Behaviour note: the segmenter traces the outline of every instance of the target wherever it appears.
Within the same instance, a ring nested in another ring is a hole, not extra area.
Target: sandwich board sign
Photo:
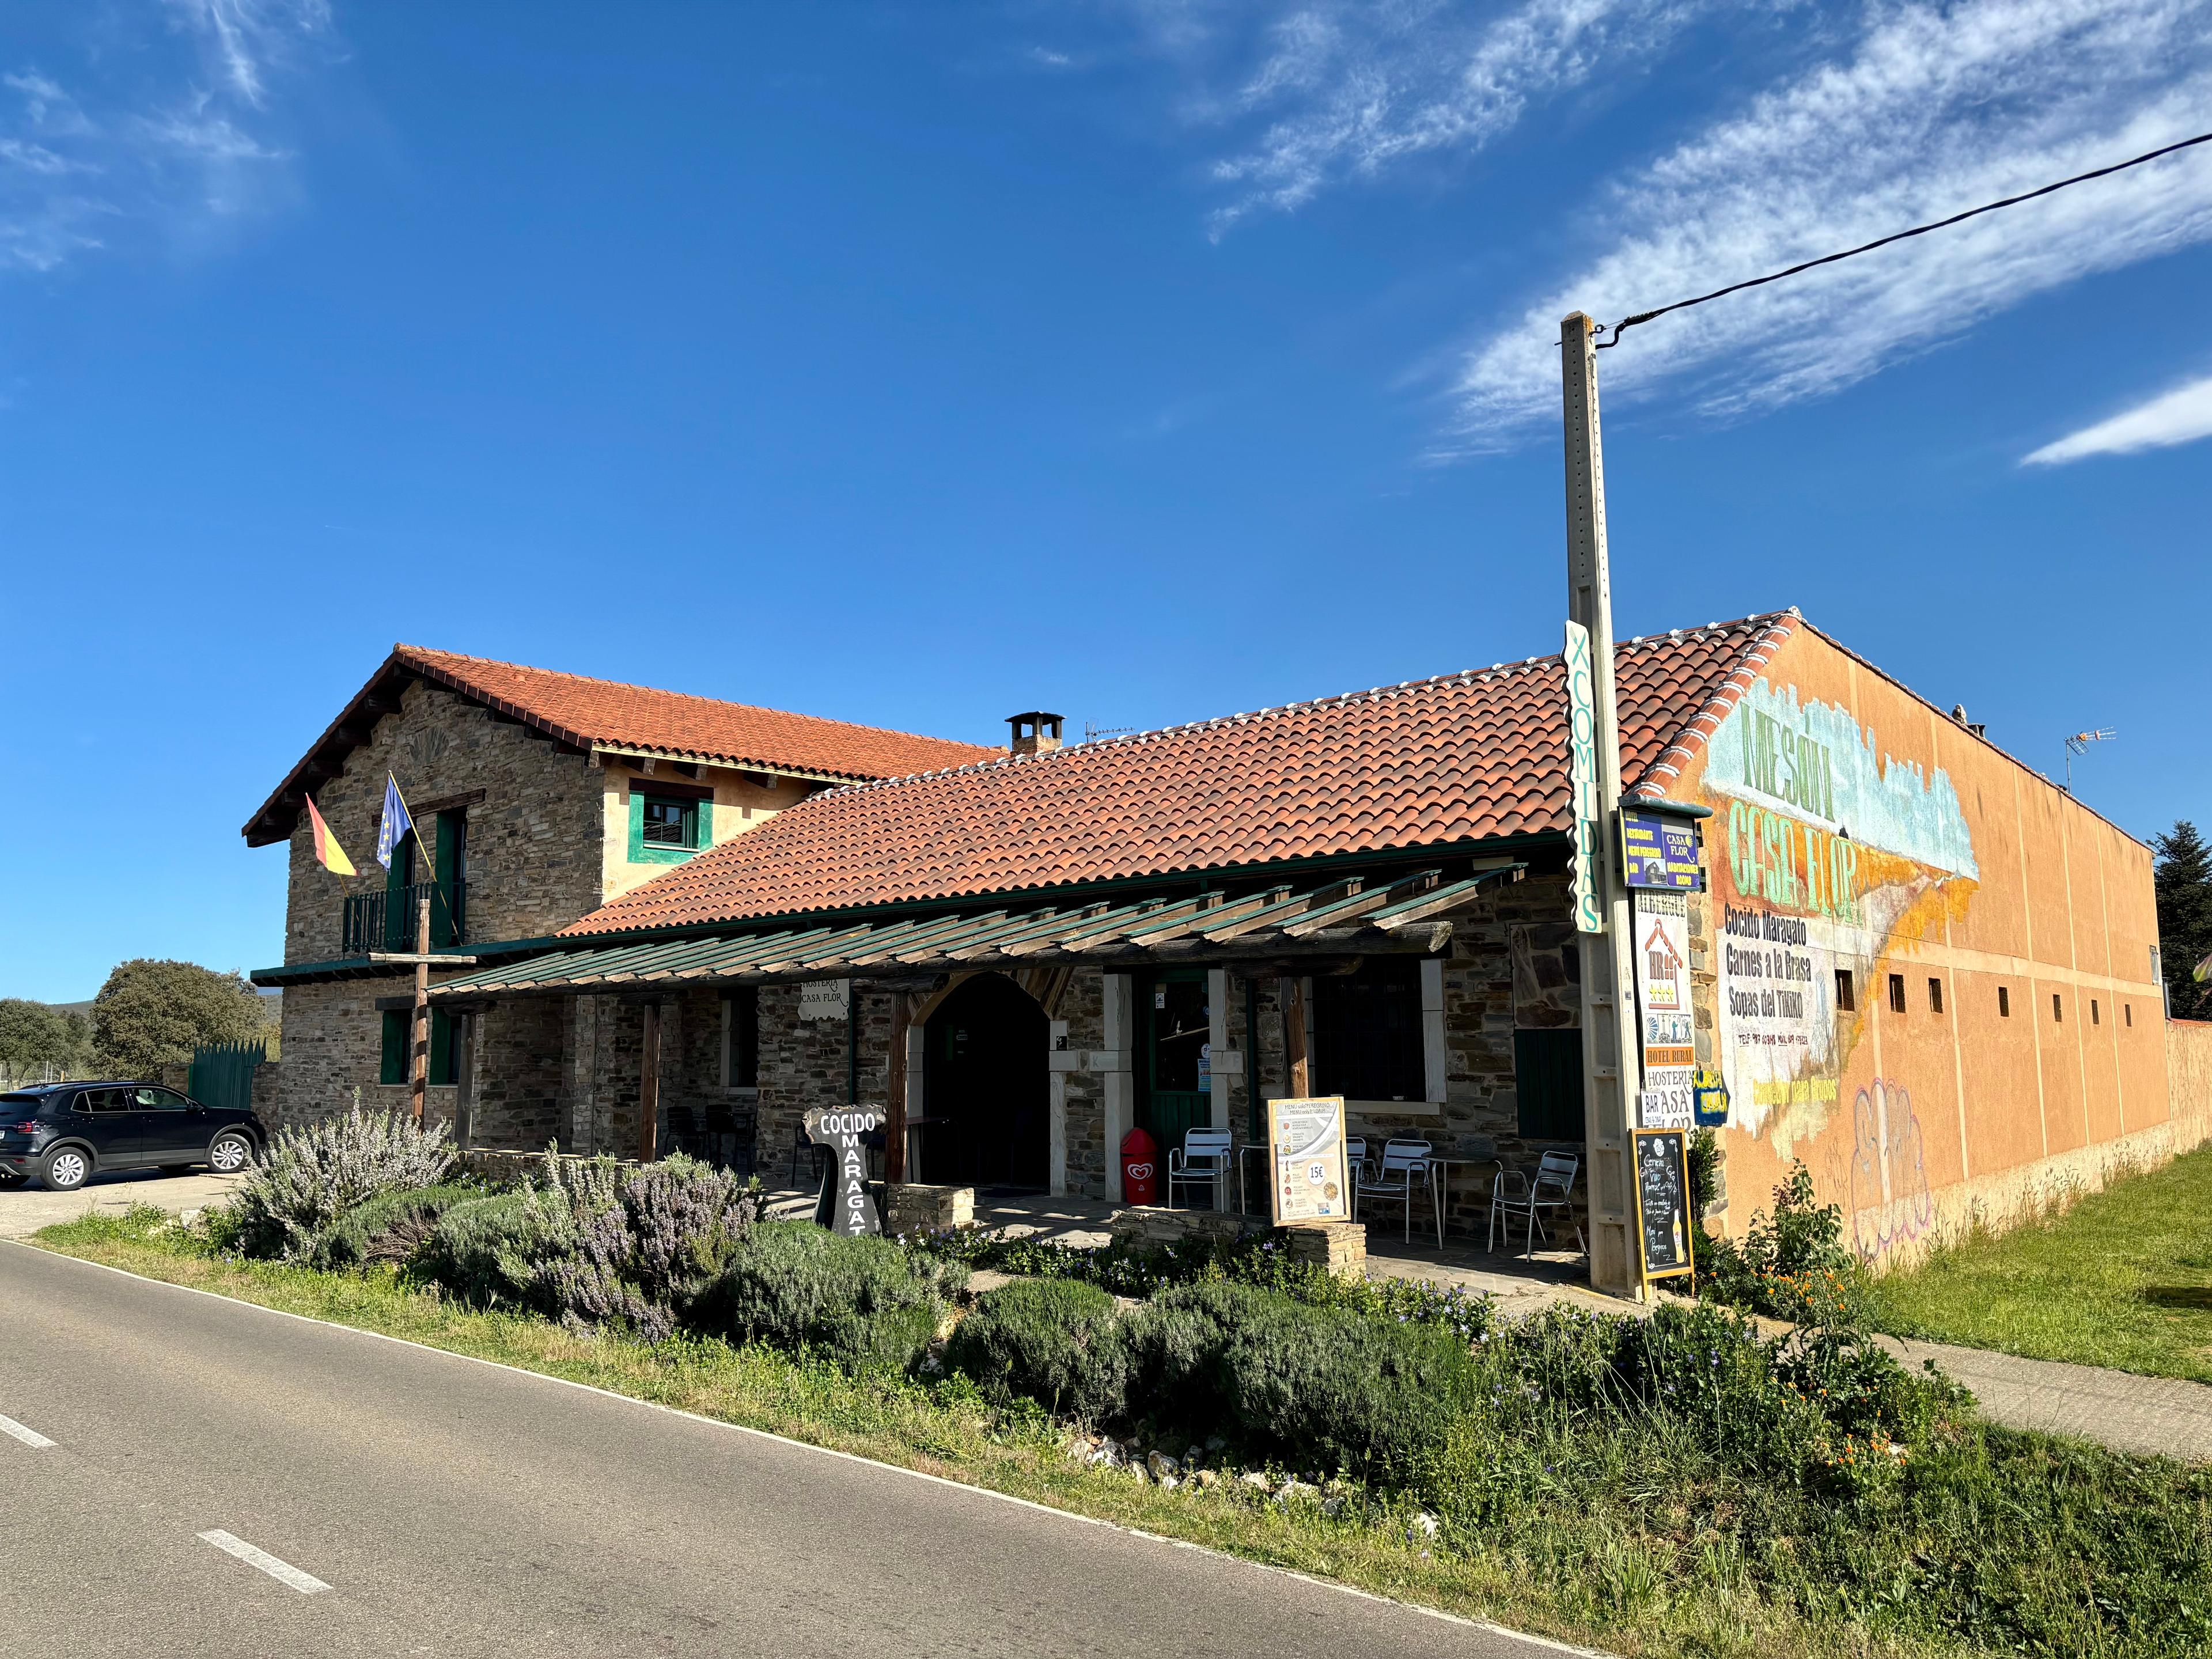
[[[1641,1274],[1645,1281],[1693,1273],[1694,1267],[1686,1165],[1687,1133],[1682,1129],[1640,1129],[1633,1132],[1636,1206]]]
[[[1309,1222],[1335,1222],[1350,1218],[1351,1196],[1346,1154],[1343,1097],[1269,1100],[1268,1111],[1272,1220],[1278,1226]]]

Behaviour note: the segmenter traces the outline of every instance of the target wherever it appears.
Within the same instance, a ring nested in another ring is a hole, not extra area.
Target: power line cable
[[[1597,349],[1607,349],[1617,344],[1626,329],[1674,312],[1796,275],[1810,269],[1843,260],[1963,222],[1973,217],[2039,198],[2075,185],[2105,177],[2212,140],[2212,132],[2207,132],[2124,161],[1981,206],[1934,222],[1883,237],[1856,247],[1811,259],[1771,274],[1731,284],[1713,292],[1632,315],[1612,326],[1613,338],[1598,343]]]

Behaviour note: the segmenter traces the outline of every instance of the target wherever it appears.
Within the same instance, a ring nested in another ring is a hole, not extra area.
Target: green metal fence
[[[196,1048],[191,1063],[187,1092],[204,1105],[228,1109],[247,1109],[251,1107],[253,1073],[266,1059],[264,1046],[261,1042],[205,1045]]]

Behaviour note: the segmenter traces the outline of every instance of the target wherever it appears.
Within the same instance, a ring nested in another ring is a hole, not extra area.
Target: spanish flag
[[[333,873],[349,877],[356,874],[355,867],[329,829],[310,797],[306,802],[313,838],[314,854],[318,861]]]

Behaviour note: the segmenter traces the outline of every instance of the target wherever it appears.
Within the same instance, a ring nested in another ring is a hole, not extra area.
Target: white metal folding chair
[[[1351,1211],[1351,1218],[1357,1219],[1358,1210],[1357,1200],[1359,1182],[1367,1167],[1367,1140],[1363,1137],[1348,1137],[1346,1141],[1346,1166],[1352,1185]]]
[[[1234,1153],[1231,1132],[1219,1129],[1191,1129],[1186,1133],[1184,1146],[1170,1150],[1168,1164],[1168,1204],[1174,1207],[1176,1184],[1209,1186],[1214,1194],[1218,1208]]]
[[[1387,1142],[1378,1162],[1370,1168],[1363,1162],[1354,1171],[1356,1199],[1362,1200],[1378,1197],[1400,1200],[1405,1206],[1405,1239],[1410,1243],[1411,1206],[1417,1185],[1435,1207],[1431,1144],[1425,1140],[1394,1139]],[[1441,1223],[1439,1219],[1437,1241],[1442,1248]]]
[[[1507,1217],[1507,1241],[1510,1248],[1510,1218],[1525,1212],[1528,1222],[1524,1246],[1524,1259],[1533,1255],[1534,1234],[1542,1228],[1539,1211],[1565,1209],[1575,1230],[1578,1248],[1587,1252],[1586,1240],[1571,1195],[1579,1165],[1579,1155],[1554,1151],[1543,1153],[1533,1181],[1521,1170],[1503,1166],[1494,1180],[1487,1249],[1494,1251],[1501,1213]]]

